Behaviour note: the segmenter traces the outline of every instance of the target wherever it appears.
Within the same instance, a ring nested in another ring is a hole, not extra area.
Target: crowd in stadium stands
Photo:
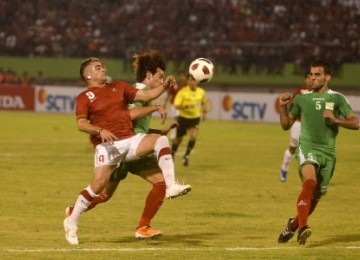
[[[24,72],[23,75],[19,76],[13,70],[9,69],[5,69],[0,68],[0,86],[4,85],[9,86],[30,86],[30,78],[27,73],[28,72]]]
[[[11,69],[7,68],[7,69],[0,68],[0,86],[8,86],[6,87],[17,86],[26,87],[30,86],[34,84],[40,85],[44,85],[47,84],[47,81],[43,75],[43,73],[40,69],[35,77],[30,77],[27,71],[23,71],[22,75],[17,75],[15,71]]]
[[[105,1],[91,0],[82,1],[72,0],[14,0],[8,1],[0,0],[0,55],[17,56],[85,57],[92,56],[123,59],[130,65],[134,53],[150,49],[159,49],[180,68],[196,57],[208,57],[229,72],[247,74],[251,68],[271,74],[282,74],[285,62],[294,62],[294,73],[302,73],[310,61],[318,57],[329,59],[333,62],[335,73],[340,73],[342,64],[360,61],[360,0],[321,0],[317,1],[303,0],[166,0],[153,1],[149,0],[109,0]]]

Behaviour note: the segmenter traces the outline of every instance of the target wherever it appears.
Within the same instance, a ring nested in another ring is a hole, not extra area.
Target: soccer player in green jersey
[[[290,129],[295,120],[301,117],[302,124],[301,129],[300,142],[296,152],[296,157],[299,164],[299,173],[302,180],[302,189],[298,197],[297,204],[297,216],[294,218],[290,218],[285,229],[280,235],[278,239],[278,243],[285,243],[293,237],[296,230],[298,230],[297,240],[300,245],[304,245],[307,239],[311,234],[311,230],[308,224],[308,217],[314,210],[322,196],[326,194],[328,186],[333,175],[336,162],[335,149],[335,141],[340,126],[348,129],[359,130],[359,120],[354,112],[345,96],[338,92],[329,89],[328,84],[331,78],[330,66],[324,60],[317,60],[311,64],[310,71],[311,83],[310,88],[310,92],[306,94],[298,95],[294,98],[292,108],[288,112],[287,105],[291,99],[291,93],[284,93],[280,98],[280,122],[283,129],[286,130]]]

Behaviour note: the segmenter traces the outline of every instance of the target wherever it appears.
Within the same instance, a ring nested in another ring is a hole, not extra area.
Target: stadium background
[[[229,97],[236,115],[249,116],[253,110],[264,114],[265,103],[274,108],[273,101],[281,91],[294,89],[303,83],[303,67],[316,57],[327,57],[339,67],[330,86],[347,93],[353,105],[360,105],[359,24],[359,0],[345,0],[296,1],[288,0],[218,0],[210,1],[184,0],[134,1],[14,0],[0,0],[0,73],[15,81],[0,85],[0,110],[17,110],[29,100],[32,109],[50,113],[0,111],[2,134],[0,138],[0,174],[3,184],[0,191],[1,257],[7,259],[62,259],[66,258],[87,259],[123,258],[132,259],[360,259],[360,233],[356,218],[360,213],[358,199],[359,165],[359,132],[342,130],[337,145],[338,163],[331,189],[311,222],[315,231],[306,248],[297,246],[296,239],[285,245],[278,245],[277,237],[293,210],[299,186],[295,159],[287,183],[279,183],[278,172],[283,151],[288,142],[288,133],[280,130],[280,124],[235,122],[239,120],[255,121],[239,117],[225,123],[210,119],[202,124],[202,130],[191,167],[185,169],[177,159],[177,176],[193,185],[194,190],[188,197],[166,203],[154,222],[166,235],[159,241],[135,241],[133,235],[136,218],[143,208],[143,201],[149,188],[146,183],[130,175],[111,201],[100,207],[92,214],[86,214],[81,225],[81,246],[75,249],[66,243],[62,229],[63,210],[88,180],[92,170],[92,150],[87,136],[77,131],[72,111],[76,92],[84,87],[78,76],[79,63],[87,56],[99,56],[107,63],[111,77],[134,81],[129,62],[133,52],[156,48],[161,49],[169,61],[169,73],[176,73],[195,57],[204,56],[214,61],[217,70],[212,82],[204,86],[210,95],[219,95],[217,107],[228,108]],[[26,71],[35,87],[21,86],[28,81],[21,78]],[[248,114],[242,113],[241,108],[245,103],[250,110]],[[43,77],[37,75],[41,70]]]
[[[360,93],[360,32],[360,0],[322,0],[314,7],[312,1],[248,1],[244,0],[192,1],[89,1],[83,2],[70,0],[66,1],[44,0],[16,1],[0,1],[0,110],[27,110],[41,112],[73,112],[75,98],[84,85],[78,74],[79,63],[86,57],[93,56],[102,58],[109,69],[109,74],[114,80],[119,79],[134,82],[131,65],[134,53],[156,48],[162,51],[168,62],[167,72],[176,75],[180,71],[186,71],[189,63],[197,57],[207,57],[215,64],[216,72],[212,81],[204,85],[208,92],[211,109],[210,119],[277,122],[276,101],[278,93],[292,90],[302,85],[304,72],[312,60],[322,57],[330,61],[333,68],[331,87],[350,95],[356,105],[360,103],[357,97]],[[360,113],[360,108],[355,107],[356,113]]]
[[[162,51],[169,62],[169,71],[175,73],[180,70],[186,70],[189,63],[197,57],[209,57],[214,63],[218,71],[213,83],[222,84],[273,85],[298,84],[306,68],[313,59],[321,57],[331,61],[335,78],[335,84],[347,87],[358,87],[359,80],[351,81],[352,77],[358,75],[360,56],[360,0],[323,0],[316,3],[312,1],[281,0],[271,1],[223,0],[113,1],[38,0],[24,1],[19,0],[7,1],[1,0],[0,5],[0,38],[1,74],[16,74],[8,79],[15,80],[27,72],[33,79],[33,83],[37,83],[38,72],[42,71],[44,77],[67,85],[78,84],[78,59],[71,63],[71,59],[93,56],[111,60],[111,73],[114,78],[132,79],[131,61],[134,53],[156,48]],[[51,61],[45,58],[56,58]]]

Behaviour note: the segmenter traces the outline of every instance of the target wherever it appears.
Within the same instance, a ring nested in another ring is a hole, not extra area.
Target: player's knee
[[[163,147],[169,146],[169,142],[167,137],[163,135],[161,135],[157,140],[155,145],[159,145]]]
[[[157,153],[167,154],[171,154],[168,138],[166,136],[162,136],[160,137],[159,137],[155,144],[154,149]]]

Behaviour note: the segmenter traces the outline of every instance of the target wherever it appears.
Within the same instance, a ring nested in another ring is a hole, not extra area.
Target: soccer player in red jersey
[[[155,134],[134,134],[130,113],[129,114],[128,105],[137,101],[147,102],[156,98],[166,91],[169,87],[175,84],[175,80],[173,76],[168,76],[161,86],[145,91],[134,88],[130,84],[123,82],[119,82],[107,83],[107,72],[106,68],[98,58],[88,58],[82,62],[80,69],[80,75],[87,83],[88,89],[79,94],[76,100],[76,111],[77,125],[79,130],[89,134],[91,137],[91,141],[95,149],[94,164],[94,175],[90,185],[83,190],[78,196],[71,215],[65,218],[64,223],[65,234],[66,240],[73,245],[78,245],[77,228],[80,215],[85,212],[89,204],[98,197],[108,183],[112,172],[119,166],[120,162],[137,160],[147,156],[155,152],[157,157],[158,165],[164,176],[167,190],[175,191],[179,193],[183,193],[182,186],[175,181],[174,163],[172,158],[168,140],[166,136]],[[166,112],[161,116],[166,118]],[[159,109],[158,112],[164,111]]]

